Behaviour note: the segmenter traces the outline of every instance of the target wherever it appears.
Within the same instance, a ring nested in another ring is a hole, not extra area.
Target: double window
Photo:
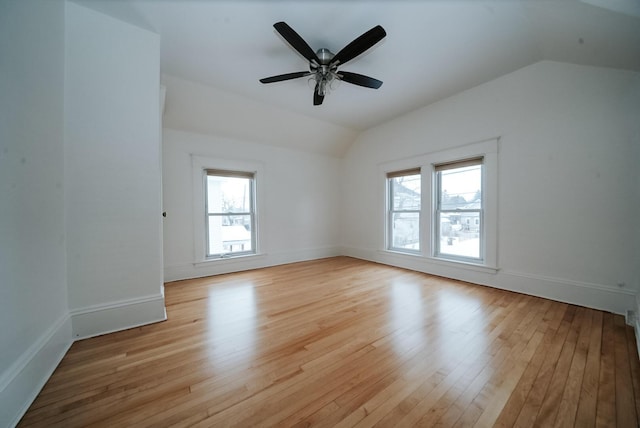
[[[250,172],[233,171],[212,169],[206,169],[205,192],[205,214],[206,258],[221,257],[232,255],[255,254],[255,220],[254,173]]]
[[[497,255],[496,229],[497,151],[497,140],[490,140],[446,151],[419,156],[413,159],[394,162],[384,166],[387,194],[385,248],[391,251],[456,262],[462,262],[495,268]]]

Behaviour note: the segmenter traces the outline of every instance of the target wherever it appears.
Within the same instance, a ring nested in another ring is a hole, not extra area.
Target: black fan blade
[[[354,40],[337,53],[331,60],[331,64],[343,64],[351,60],[364,52],[376,44],[386,36],[385,30],[378,24],[377,26],[366,32]]]
[[[260,82],[265,84],[268,83],[272,83],[287,80],[303,77],[312,74],[306,70],[301,72],[297,72],[278,75],[260,79]]]
[[[284,22],[278,22],[273,26],[291,46],[310,62],[315,61],[318,65],[320,61],[316,54],[310,46],[306,43],[302,37],[295,32],[291,27]]]
[[[377,89],[381,86],[383,82],[379,80],[363,75],[355,73],[343,71],[338,71],[337,74],[341,80],[353,84],[369,88]]]
[[[313,102],[314,106],[317,106],[322,104],[324,97],[324,95],[320,95],[319,92],[319,83],[317,83],[315,88],[314,93]]]

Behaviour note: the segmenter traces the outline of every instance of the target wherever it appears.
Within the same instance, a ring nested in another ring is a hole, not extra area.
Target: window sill
[[[199,261],[193,262],[193,267],[209,266],[212,264],[231,264],[246,261],[249,259],[263,258],[267,255],[263,253],[257,253],[255,254],[247,254],[234,256],[210,258]]]
[[[478,272],[496,274],[500,269],[497,267],[463,261],[444,259],[428,256],[424,256],[420,254],[406,252],[402,252],[390,250],[380,250],[381,253],[391,256],[404,258],[405,257],[410,257],[408,258],[423,260],[435,265],[444,266],[452,268],[459,268]]]

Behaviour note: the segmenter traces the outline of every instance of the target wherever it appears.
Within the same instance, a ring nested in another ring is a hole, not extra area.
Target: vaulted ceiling
[[[82,4],[161,34],[161,70],[167,76],[201,84],[223,94],[329,125],[352,134],[542,60],[549,60],[640,71],[640,4],[637,0],[473,1],[321,1],[167,1],[135,0],[129,1],[77,0]],[[335,53],[359,35],[378,24],[385,28],[388,37],[364,54],[345,65],[342,69],[371,76],[385,82],[377,91],[342,82],[328,94],[322,106],[312,106],[312,88],[306,78],[264,85],[259,78],[307,69],[307,61],[291,48],[272,27],[277,21],[285,21],[303,37],[313,49],[327,48]]]

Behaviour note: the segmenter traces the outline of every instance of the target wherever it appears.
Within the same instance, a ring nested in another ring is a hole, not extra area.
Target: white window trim
[[[379,250],[383,252],[402,256],[419,257],[434,263],[493,272],[498,271],[498,230],[497,226],[498,216],[498,155],[499,137],[460,146],[453,148],[380,164],[378,169],[381,182],[378,188],[385,192],[379,223],[382,227],[381,239]],[[433,194],[437,191],[435,180],[434,165],[483,156],[483,173],[484,233],[483,247],[484,260],[480,263],[473,263],[466,260],[458,260],[435,256],[435,225],[433,218],[435,211]],[[420,230],[421,248],[417,255],[388,249],[388,224],[387,220],[388,204],[387,173],[411,168],[421,168],[423,207],[421,217]]]
[[[264,246],[264,235],[261,225],[261,219],[264,212],[261,194],[264,176],[264,168],[262,163],[250,161],[221,159],[191,154],[192,169],[194,243],[194,265],[200,265],[204,263],[227,261],[233,259],[254,257],[263,255],[262,250]],[[255,254],[244,253],[237,256],[230,255],[226,257],[208,258],[206,254],[205,217],[205,171],[212,169],[235,171],[244,171],[254,173],[255,224],[256,231],[255,236]]]

